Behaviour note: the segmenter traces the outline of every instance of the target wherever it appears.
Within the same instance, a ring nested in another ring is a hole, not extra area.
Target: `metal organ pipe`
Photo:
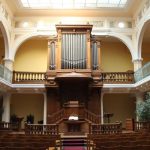
[[[98,68],[98,51],[97,44],[98,43],[94,42],[92,44],[92,64],[93,70],[97,70]]]
[[[87,58],[86,59],[87,53],[86,55],[87,51],[87,44],[84,44],[83,49],[84,49],[83,53],[84,51],[83,56],[84,54],[84,63],[83,67],[86,68],[86,64]],[[86,39],[86,35],[83,36],[84,43],[87,43]]]
[[[62,57],[61,55],[62,59],[62,69],[85,69],[86,67],[86,34],[76,33],[70,34],[64,33],[62,36]]]
[[[54,70],[55,68],[55,42],[51,42],[50,45],[50,70]]]

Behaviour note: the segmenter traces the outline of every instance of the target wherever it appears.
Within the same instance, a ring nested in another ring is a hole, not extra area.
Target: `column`
[[[11,94],[4,94],[3,97],[3,107],[4,111],[2,117],[2,121],[6,122],[10,122],[10,102]]]
[[[13,71],[13,60],[8,59],[4,59],[4,66],[8,68],[9,70]]]
[[[61,47],[62,43],[61,39],[62,35],[60,28],[58,31],[58,39],[56,48],[56,52],[57,60],[56,58],[57,62],[56,65],[57,69],[61,69],[61,50],[62,52]]]
[[[98,70],[100,70],[101,66],[101,48],[100,41],[97,41],[97,45],[98,53]]]
[[[44,94],[43,92],[44,100],[44,105],[43,118],[43,124],[46,125],[47,123],[47,96],[46,91]]]
[[[143,102],[144,100],[144,93],[136,93],[136,111],[137,109],[137,103],[139,102]],[[136,121],[140,120],[139,119],[137,115],[136,117]]]
[[[90,30],[87,30],[87,36],[86,34],[87,38],[87,64],[86,69],[91,69],[91,43],[90,34]]]
[[[9,59],[4,59],[4,65],[5,67],[4,67],[4,77],[3,77],[6,80],[10,82],[12,82],[13,61]],[[9,68],[7,69],[7,68]],[[8,69],[10,69],[8,70]],[[10,71],[9,71],[10,70]]]
[[[104,116],[103,103],[103,99],[104,93],[101,92],[100,100],[101,102],[101,124],[104,124]]]
[[[138,70],[138,69],[142,67],[142,59],[135,59],[137,60],[133,60],[134,68],[134,72]]]
[[[47,70],[50,70],[50,63],[51,55],[50,50],[51,52],[51,48],[50,45],[51,47],[51,42],[49,40],[48,42],[48,49],[47,62]]]

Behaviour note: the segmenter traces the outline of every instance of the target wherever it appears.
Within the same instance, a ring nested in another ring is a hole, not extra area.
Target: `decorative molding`
[[[135,18],[135,23],[138,27],[139,25],[140,24],[142,19],[146,16],[147,13],[150,9],[150,0],[146,0],[144,4],[143,3],[143,8],[142,6],[138,13],[136,17],[135,16],[136,20]]]

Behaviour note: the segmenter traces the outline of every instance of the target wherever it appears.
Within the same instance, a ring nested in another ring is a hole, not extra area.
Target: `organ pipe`
[[[50,45],[50,65],[49,66],[50,70],[55,70],[56,65],[55,62],[55,42],[51,42]]]
[[[93,42],[92,45],[92,66],[93,70],[98,70],[99,66],[98,57],[98,51],[97,42]]]
[[[62,69],[86,69],[86,56],[87,58],[86,53],[86,34],[77,33],[75,34],[66,33],[62,34],[62,48],[61,61],[62,59],[61,63],[62,65],[61,64]]]

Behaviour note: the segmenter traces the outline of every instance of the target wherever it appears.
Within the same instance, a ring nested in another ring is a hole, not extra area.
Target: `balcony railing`
[[[109,84],[115,84],[119,83],[124,84],[134,83],[134,73],[132,72],[103,72],[102,75],[102,82],[106,84],[108,83]]]
[[[120,123],[109,123],[107,124],[92,124],[90,129],[90,133],[94,135],[105,134],[115,134],[123,132],[122,131],[122,124]]]
[[[41,125],[39,124],[26,124],[25,127],[25,134],[36,135],[59,135],[58,129],[58,125],[54,124]]]
[[[35,84],[39,83],[44,84],[45,82],[45,73],[43,72],[15,72],[14,70],[13,75],[13,83],[27,83],[25,84],[30,83],[37,83]]]
[[[132,72],[102,72],[100,78],[102,83],[109,84],[129,84],[134,83],[134,73]],[[32,84],[37,83],[35,84],[39,83],[43,83],[42,84],[46,83],[45,72],[13,72],[13,83],[19,83],[17,84],[27,83],[25,84],[30,83],[34,83]]]
[[[150,75],[150,62],[149,62],[146,64],[141,68],[137,70],[134,74],[135,81],[137,82],[141,80]]]
[[[150,122],[134,122],[134,127],[135,131],[144,131],[149,132],[150,130]]]
[[[2,65],[0,65],[0,76],[3,80],[4,79],[10,83],[12,82],[12,73],[9,69]]]

